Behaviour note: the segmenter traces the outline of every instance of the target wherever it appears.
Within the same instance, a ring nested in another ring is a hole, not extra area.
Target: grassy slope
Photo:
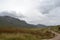
[[[50,27],[50,29],[56,32],[60,33],[60,26],[54,26]]]
[[[46,28],[0,28],[0,39],[3,40],[37,40],[48,39],[52,38],[56,35],[52,33]]]

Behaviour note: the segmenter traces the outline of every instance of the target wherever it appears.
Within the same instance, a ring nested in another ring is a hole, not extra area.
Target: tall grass
[[[41,29],[37,28],[29,28],[31,29],[25,28],[16,28],[18,29],[14,28],[10,29],[11,28],[3,28],[5,29],[0,29],[0,40],[37,40],[48,39],[52,38],[56,35],[52,33],[47,29],[45,28],[39,28]]]

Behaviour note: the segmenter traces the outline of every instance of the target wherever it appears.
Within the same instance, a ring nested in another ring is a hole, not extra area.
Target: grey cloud
[[[40,21],[40,23],[48,25],[60,25],[60,7],[58,7],[50,11],[46,18],[44,18],[44,19]]]
[[[42,14],[43,16],[40,15],[40,17],[36,17],[36,16],[39,16],[39,15],[36,15],[35,17],[26,19],[28,21],[28,23],[32,23],[32,24],[45,24],[45,25],[60,25],[60,0],[42,0],[42,2],[41,1],[37,11],[38,10],[40,12],[40,14]],[[46,13],[47,15],[45,15]],[[37,13],[38,14],[38,12]]]
[[[44,13],[49,13],[49,11],[50,11],[56,8],[56,7],[60,7],[60,0],[44,0],[41,2],[40,3],[39,9],[41,13],[46,14]]]
[[[34,22],[34,19],[31,23],[33,22],[35,24],[39,24],[52,25],[60,25],[60,0],[42,0],[42,2],[40,2],[40,4],[39,8],[38,8],[41,13],[45,15],[46,14],[47,14],[46,17],[43,17],[42,20],[39,20],[39,18],[36,20]]]
[[[26,16],[23,16],[20,12],[19,16],[15,11],[9,11],[11,12],[7,11],[2,11],[1,13],[0,11],[0,16],[9,16],[17,18],[24,18]]]

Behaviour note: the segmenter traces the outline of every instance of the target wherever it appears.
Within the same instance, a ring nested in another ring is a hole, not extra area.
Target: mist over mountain
[[[16,18],[24,18],[25,16],[20,13],[20,15],[19,15],[14,11],[2,11],[1,13],[0,11],[0,16],[10,16]]]
[[[46,26],[41,24],[37,25],[29,24],[22,20],[20,20],[16,18],[14,18],[10,16],[0,16],[0,27],[20,27],[27,28],[25,27],[29,28],[33,28],[42,27],[46,27]]]
[[[10,11],[10,14],[3,14],[5,13],[0,14],[1,15],[8,15],[14,17],[19,17],[17,18],[22,19],[31,24],[39,24],[52,25],[60,25],[60,0],[0,0],[0,13],[2,11],[9,10],[16,11],[12,13]],[[19,13],[16,13],[17,12]],[[26,17],[27,17],[27,18],[26,19]]]

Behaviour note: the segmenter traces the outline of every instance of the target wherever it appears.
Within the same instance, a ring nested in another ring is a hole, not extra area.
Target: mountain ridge
[[[32,27],[32,28],[36,27],[37,29],[38,25],[29,24],[24,21],[25,20],[20,20],[17,18],[12,17],[8,16],[0,16],[0,26],[4,26],[2,27],[6,26],[4,27],[9,26],[21,27]],[[46,27],[45,26],[40,24],[39,27]],[[41,25],[42,26],[40,26],[40,25]]]

